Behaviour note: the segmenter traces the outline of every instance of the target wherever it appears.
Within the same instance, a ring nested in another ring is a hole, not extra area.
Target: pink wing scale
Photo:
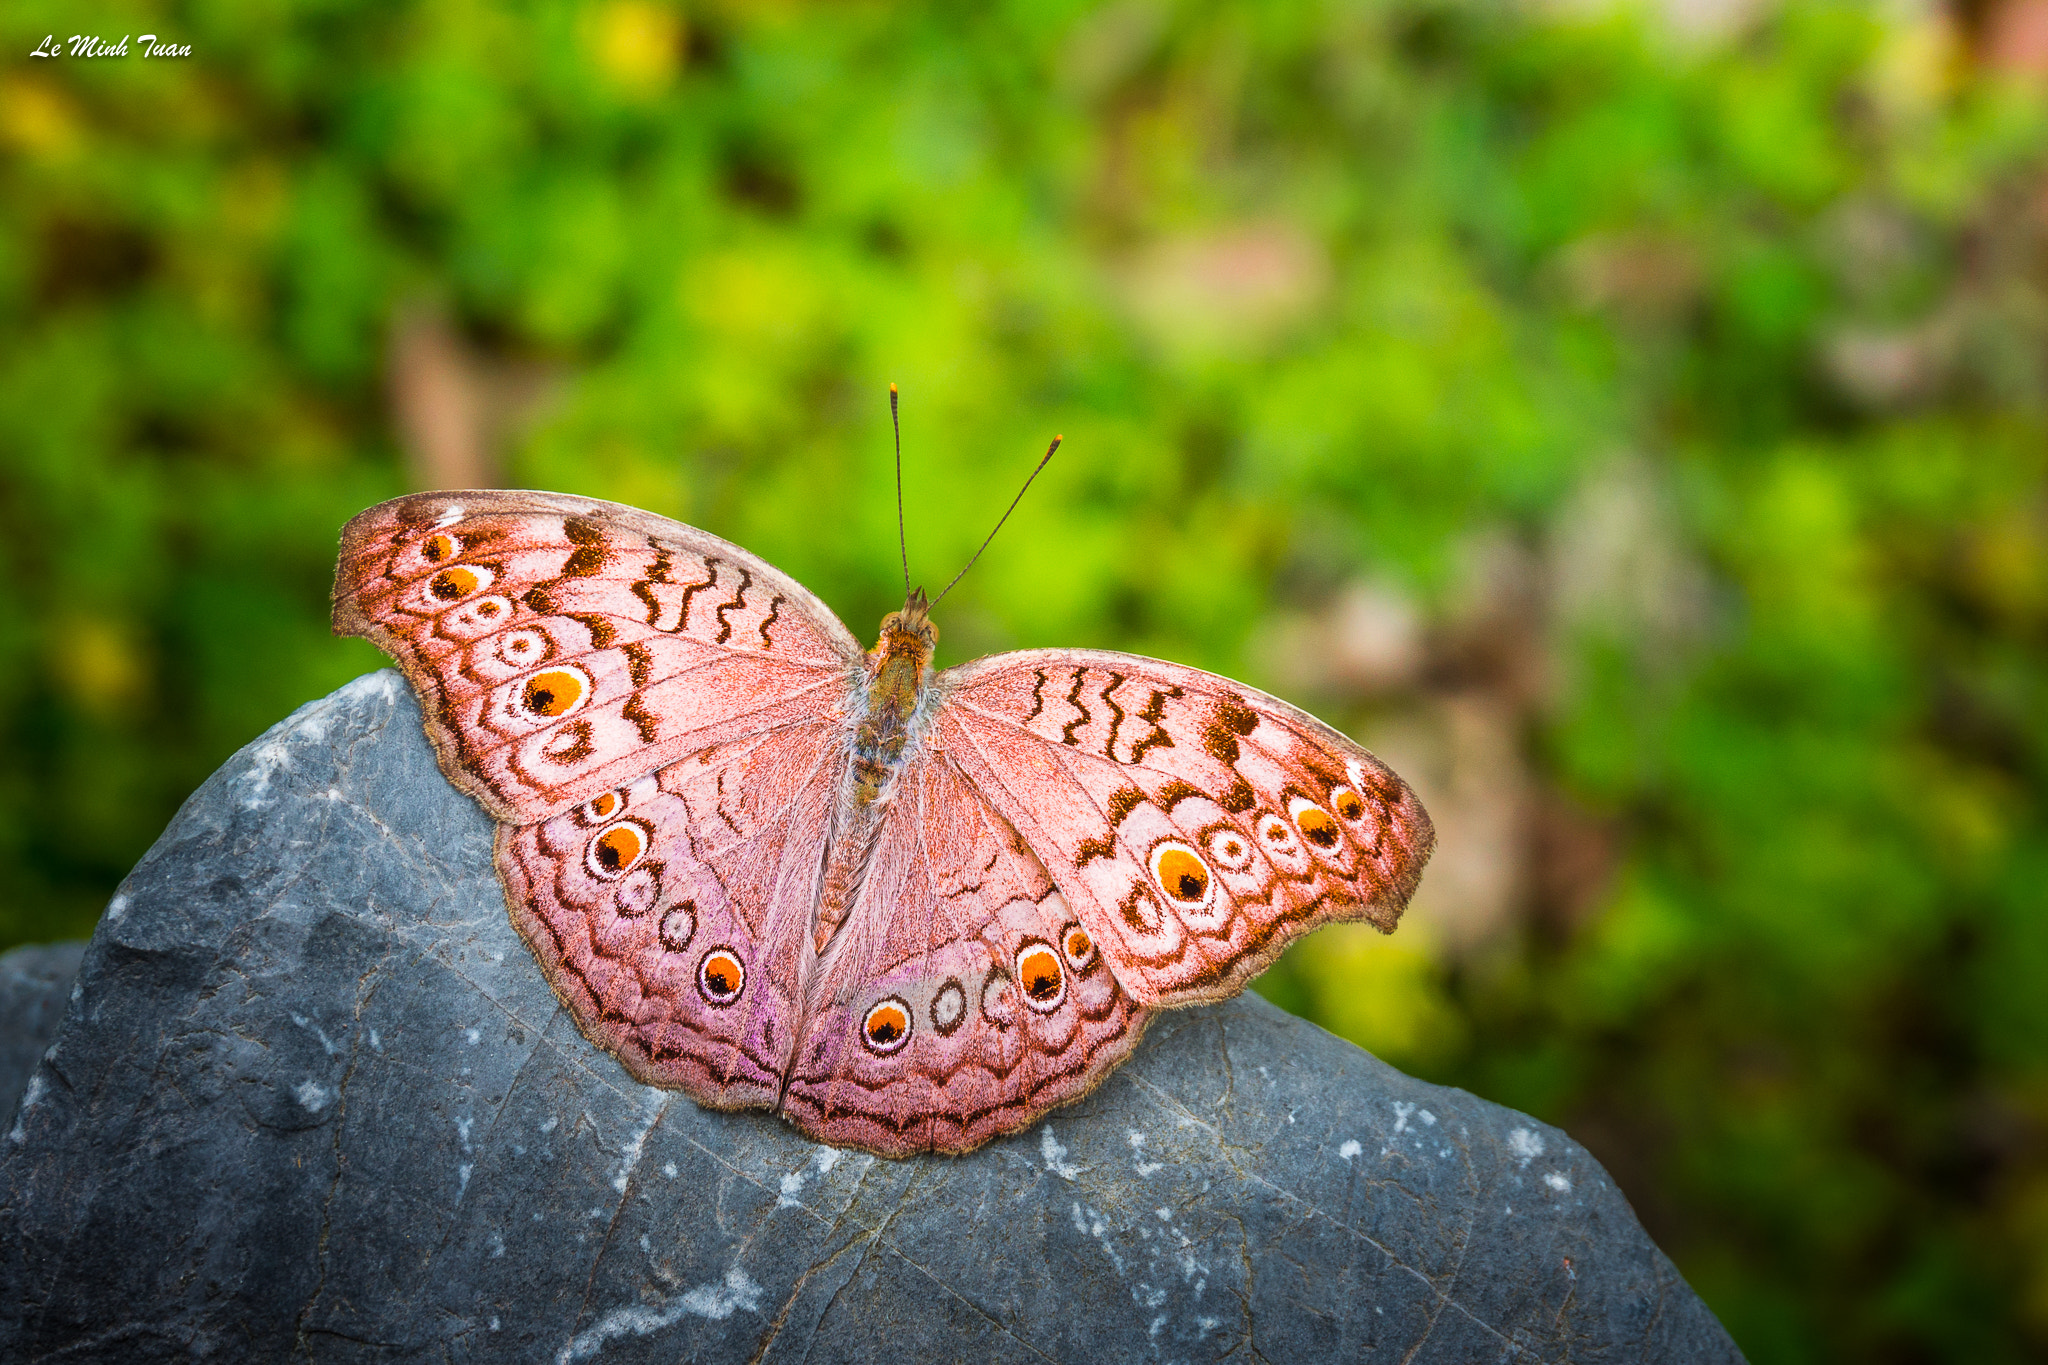
[[[1063,932],[1077,924],[1043,867],[1011,827],[942,755],[926,755],[899,778],[896,813],[883,832],[840,954],[828,961],[810,995],[819,1002],[796,1059],[784,1107],[793,1120],[825,1140],[891,1155],[923,1151],[961,1152],[1028,1124],[1044,1111],[1086,1093],[1136,1046],[1146,1019],[1093,948],[1082,960],[1060,957],[1061,994],[1056,1004],[1027,1000],[1018,980],[1017,961],[1033,944],[1060,953]],[[880,1053],[861,1036],[867,1012],[890,999],[903,1002],[913,1020],[910,1035],[899,1051]]]
[[[546,494],[466,492],[418,495],[370,509],[345,528],[334,603],[337,630],[368,636],[398,659],[425,697],[429,728],[449,776],[501,819],[524,821],[552,814],[707,745],[815,716],[843,693],[862,652],[842,625],[808,592],[742,550],[690,528],[616,505]],[[531,687],[566,671],[570,679],[549,694],[560,709],[536,708]]]
[[[811,957],[813,914],[850,761],[848,712],[865,684],[860,646],[819,601],[762,561],[705,533],[633,509],[552,494],[465,492],[406,497],[361,514],[345,530],[334,599],[336,630],[369,636],[397,659],[417,688],[444,771],[502,822],[496,854],[513,919],[579,1027],[645,1082],[681,1088],[709,1106],[777,1108],[811,1136],[891,1155],[970,1149],[1088,1091],[1135,1047],[1151,1009],[1232,995],[1296,936],[1329,919],[1362,917],[1392,929],[1434,840],[1414,794],[1363,749],[1285,703],[1191,669],[1114,653],[1049,651],[999,656],[942,674],[931,729],[900,772],[852,913],[821,958]]]
[[[701,1102],[723,1108],[776,1107],[796,1038],[806,908],[814,897],[838,774],[830,741],[837,715],[687,757],[612,795],[601,815],[587,805],[535,825],[501,827],[497,859],[515,921],[558,993],[596,1044],[616,1054],[642,1082],[683,1089]],[[602,834],[625,823],[639,827],[647,842],[629,868],[609,873],[592,852]],[[744,974],[730,1002],[705,987],[706,961],[719,952],[731,952]]]
[[[1034,651],[988,658],[942,675],[950,694],[940,713],[941,740],[985,796],[1023,831],[1092,933],[1100,938],[1131,995],[1147,1006],[1177,1005],[1233,995],[1301,934],[1330,920],[1365,918],[1391,931],[1433,846],[1434,832],[1413,792],[1365,749],[1284,702],[1197,670],[1127,655],[1090,651]],[[1204,895],[1175,896],[1196,882],[1162,883],[1156,856],[1176,846],[1198,859]]]

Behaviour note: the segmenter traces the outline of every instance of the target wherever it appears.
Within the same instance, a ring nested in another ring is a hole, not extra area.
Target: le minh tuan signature
[[[49,34],[29,56],[36,58],[56,58],[66,56],[91,58],[122,57],[129,55],[129,37],[125,35],[117,42],[109,42],[97,36],[72,35],[64,44]],[[160,40],[156,34],[145,34],[136,39],[138,55],[145,60],[152,57],[190,57],[191,45]]]

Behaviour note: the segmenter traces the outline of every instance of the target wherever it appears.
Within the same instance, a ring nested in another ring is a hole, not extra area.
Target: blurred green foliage
[[[338,526],[425,475],[403,457],[386,389],[395,326],[410,311],[448,318],[476,357],[541,397],[503,425],[503,482],[605,495],[712,528],[819,589],[862,634],[898,600],[885,384],[903,385],[912,571],[934,586],[962,562],[1054,430],[1068,445],[943,615],[942,662],[1014,645],[1092,645],[1155,653],[1281,687],[1262,624],[1369,575],[1449,620],[1473,536],[1568,548],[1591,486],[1623,469],[1656,511],[1649,537],[1689,590],[1545,615],[1541,697],[1519,711],[1518,750],[1540,789],[1610,835],[1614,853],[1582,913],[1519,916],[1480,954],[1331,934],[1300,945],[1261,988],[1406,1066],[1566,1125],[1611,1167],[1654,1233],[1756,1361],[2004,1361],[2048,1352],[2048,851],[2042,799],[2048,725],[2048,138],[2041,92],[1973,63],[1968,26],[1933,10],[1790,0],[1716,38],[1605,10],[1420,0],[823,5],[284,0],[101,6],[94,24],[191,43],[190,59],[29,61],[23,54],[80,22],[74,5],[0,6],[0,657],[17,703],[0,718],[0,939],[78,936],[181,799],[240,743],[380,659],[326,633],[326,599]],[[1308,697],[1365,734],[1401,695]]]

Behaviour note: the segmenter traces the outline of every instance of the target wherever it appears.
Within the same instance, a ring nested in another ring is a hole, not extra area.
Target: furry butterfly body
[[[1085,1093],[1133,1049],[1151,1011],[1234,995],[1300,934],[1330,920],[1363,918],[1390,932],[1418,881],[1434,840],[1424,809],[1401,779],[1343,735],[1284,702],[1199,670],[1108,651],[1035,649],[932,670],[937,632],[918,593],[866,651],[817,598],[763,561],[702,531],[618,505],[539,492],[415,494],[365,511],[344,529],[334,597],[335,630],[368,637],[393,656],[417,689],[444,772],[500,822],[495,857],[514,922],[583,1032],[640,1078],[720,1108],[769,1108],[819,1140],[889,1155],[966,1151]]]

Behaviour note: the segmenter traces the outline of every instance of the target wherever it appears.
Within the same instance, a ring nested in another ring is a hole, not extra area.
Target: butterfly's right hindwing
[[[1142,1033],[1147,1013],[1125,992],[1033,853],[944,756],[927,752],[903,771],[855,909],[811,989],[813,1008],[791,1070],[784,1113],[819,1140],[897,1156],[929,1151],[965,1152],[1086,1093],[1133,1050]]]

